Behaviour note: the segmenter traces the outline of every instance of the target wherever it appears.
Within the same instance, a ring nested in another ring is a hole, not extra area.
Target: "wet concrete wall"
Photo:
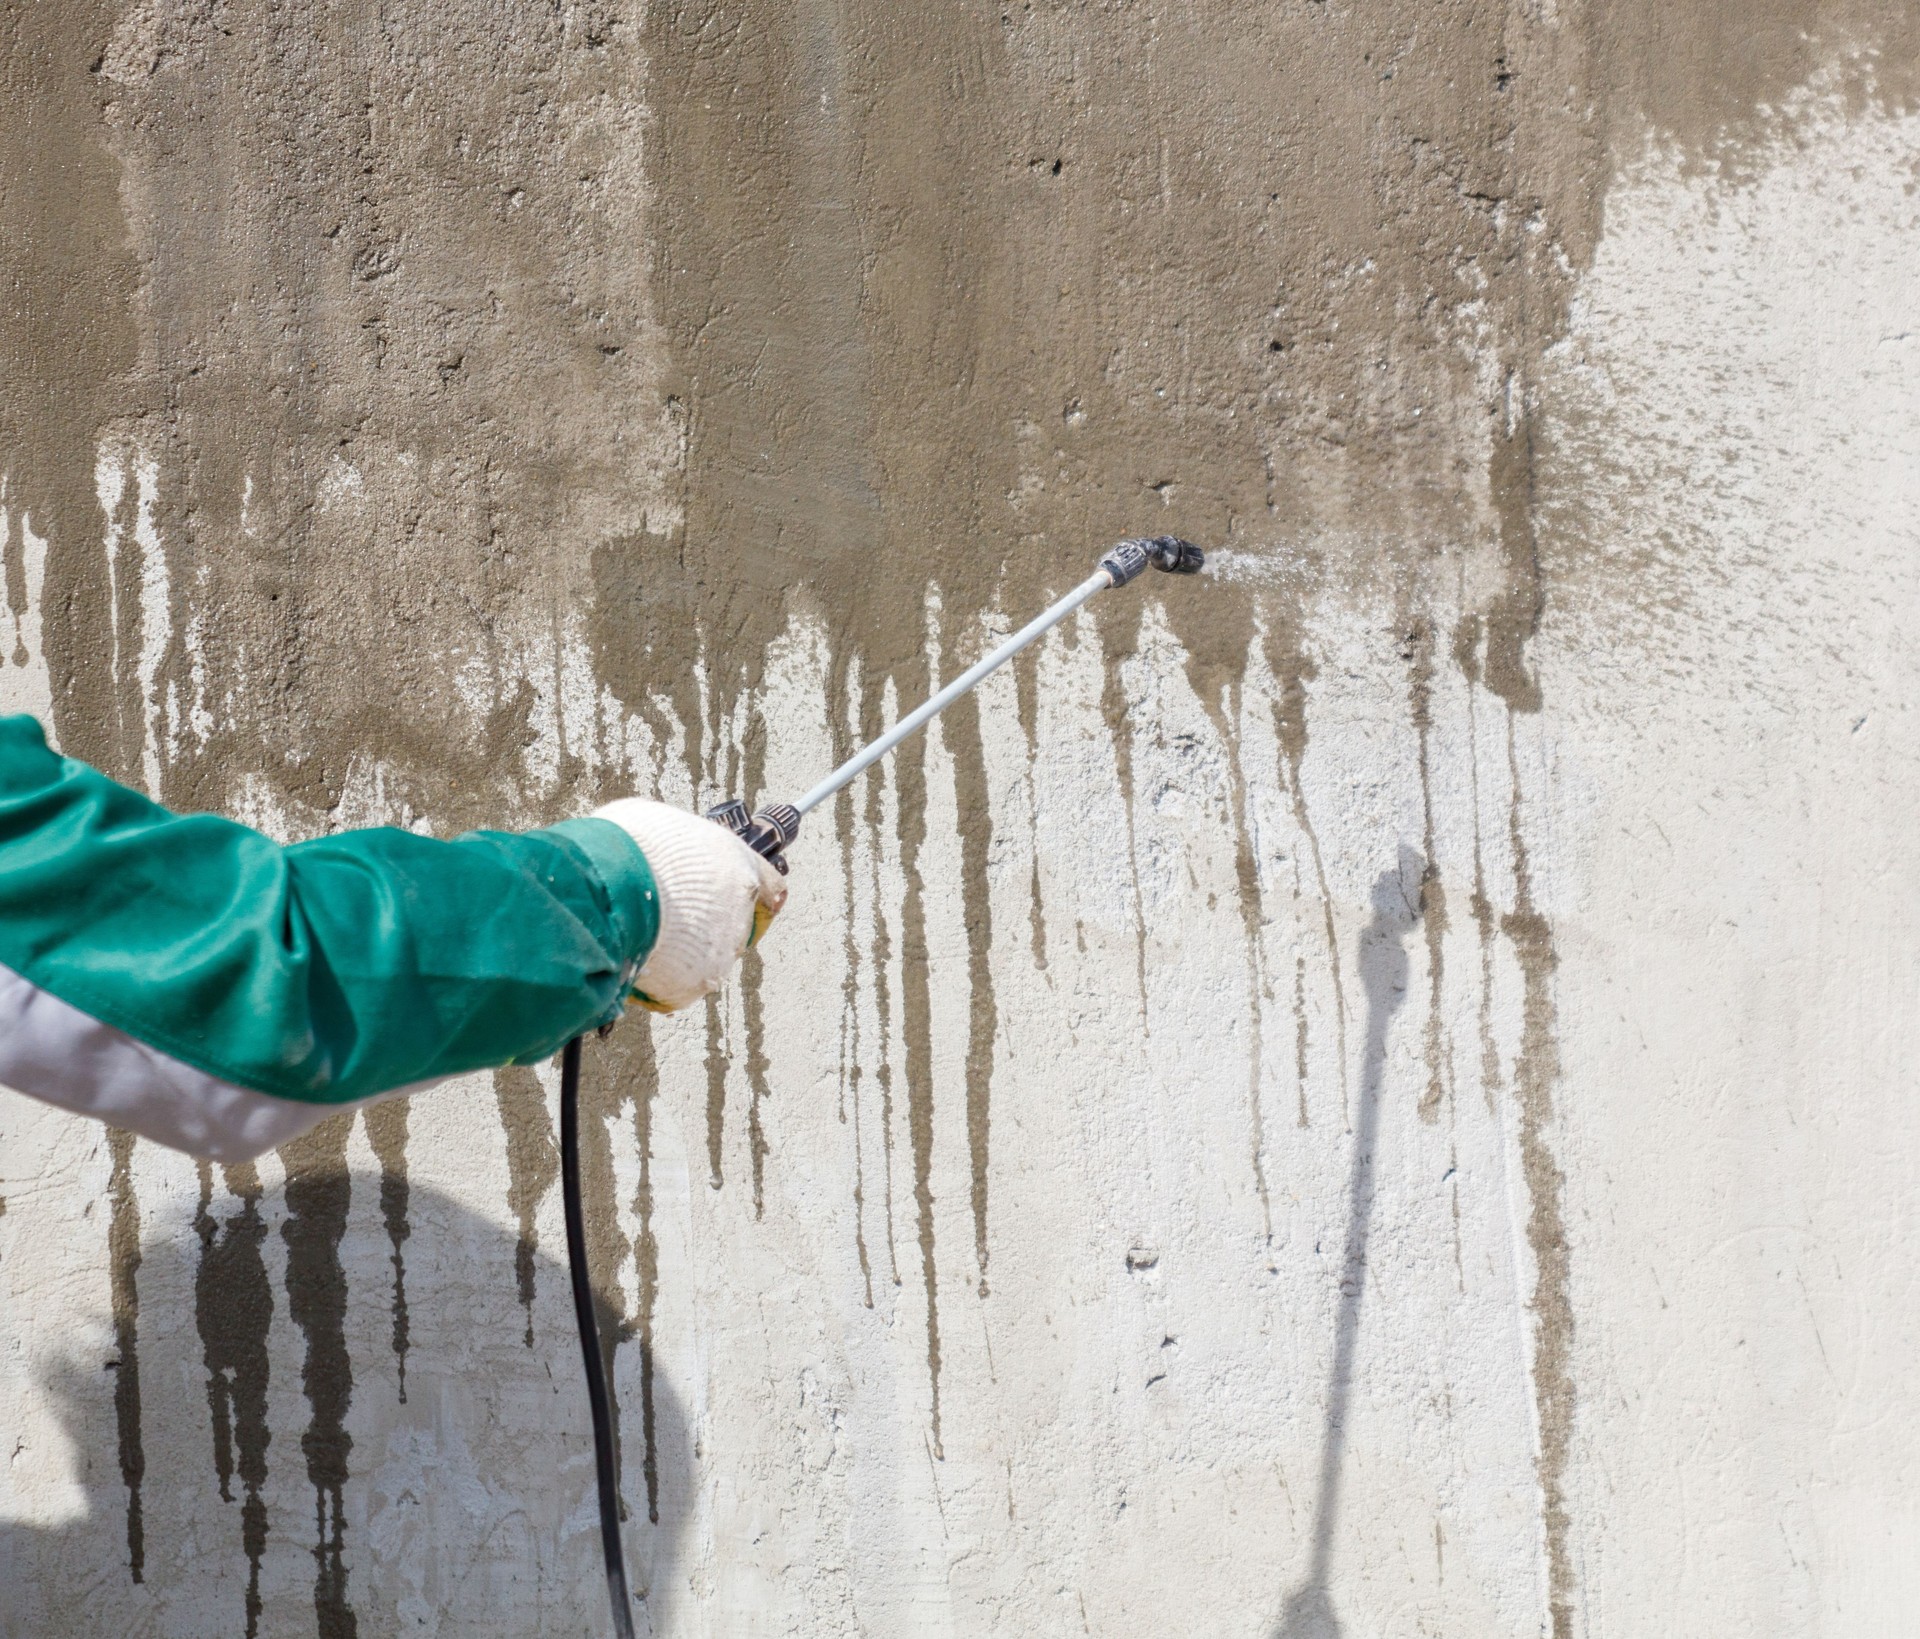
[[[659,1633],[1897,1633],[1915,1622],[1914,995],[1910,918],[1920,429],[1920,40],[1896,4],[974,6],[77,2],[0,11],[0,456],[6,708],[38,712],[64,747],[167,799],[301,837],[339,826],[539,823],[638,788],[682,802],[793,792],[1132,532],[1180,530],[1214,552],[1212,575],[1103,599],[811,826],[778,936],[710,1009],[624,1028],[591,1052],[587,1169],[643,1627]],[[212,1169],[0,1097],[0,1321],[9,1460],[0,1470],[0,1629],[16,1634],[599,1632],[590,1450],[562,1276],[550,1074],[469,1081],[319,1132],[252,1168]]]

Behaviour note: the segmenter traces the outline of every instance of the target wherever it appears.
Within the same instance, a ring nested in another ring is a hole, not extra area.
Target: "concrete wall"
[[[0,10],[1,701],[48,718],[63,747],[163,796],[301,837],[342,825],[536,823],[637,788],[683,802],[793,791],[1132,531],[1178,529],[1215,552],[1213,576],[1099,602],[809,830],[779,934],[709,1011],[624,1027],[592,1052],[587,1166],[645,1624],[668,1634],[1897,1635],[1920,1629],[1920,1309],[1915,619],[1920,613],[1920,24],[1893,0],[1000,4],[643,0],[14,0]],[[207,1169],[0,1093],[0,1629],[26,1636],[601,1633],[587,1425],[561,1267],[551,1075],[520,1070],[328,1127],[254,1168]]]

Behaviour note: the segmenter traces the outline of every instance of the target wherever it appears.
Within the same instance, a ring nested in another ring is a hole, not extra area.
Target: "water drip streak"
[[[1448,923],[1445,890],[1435,858],[1435,824],[1431,768],[1432,704],[1434,665],[1434,632],[1431,622],[1422,616],[1408,635],[1410,669],[1409,686],[1410,708],[1418,740],[1418,763],[1423,809],[1423,849],[1426,862],[1420,892],[1428,970],[1429,996],[1423,1041],[1428,1084],[1417,1107],[1422,1121],[1435,1122],[1447,1087],[1447,1046],[1444,1029],[1444,946]]]
[[[859,1065],[854,1064],[852,1080],[853,1104],[852,1134],[855,1162],[854,1191],[856,1252],[863,1283],[863,1307],[874,1308],[871,1261],[865,1235],[864,1212],[865,1206],[863,1142],[861,1104],[861,1077]]]
[[[764,1218],[764,1170],[770,1147],[765,1135],[762,1112],[763,1102],[771,1095],[768,1074],[771,1067],[765,1049],[764,1009],[762,991],[763,963],[757,951],[748,953],[743,961],[739,981],[744,1017],[746,1072],[749,1086],[748,1129],[753,1206],[756,1220]]]
[[[845,1106],[851,1101],[854,1172],[854,1229],[857,1258],[862,1277],[864,1307],[873,1308],[871,1261],[865,1233],[865,1202],[861,1107],[863,1068],[860,1061],[859,979],[861,956],[855,934],[854,907],[857,893],[853,801],[851,789],[842,789],[834,803],[835,830],[841,856],[845,910],[842,957],[843,963],[840,1069],[842,1121],[846,1121]],[[837,741],[842,736],[837,728],[835,759],[842,760]]]
[[[352,1116],[335,1116],[281,1149],[287,1172],[284,1192],[288,1216],[280,1231],[288,1249],[286,1283],[289,1315],[306,1337],[302,1385],[311,1413],[300,1443],[315,1496],[314,1601],[319,1639],[356,1639],[358,1622],[346,1596],[349,1574],[344,1561],[345,1520],[343,1494],[353,1442],[344,1425],[352,1401],[353,1375],[343,1330],[348,1296],[340,1252],[351,1202],[351,1178],[344,1157]]]
[[[998,1020],[991,967],[992,921],[988,866],[993,839],[991,810],[976,694],[958,699],[945,716],[945,730],[953,761],[962,850],[961,888],[968,952],[969,1026],[965,1068],[966,1117],[979,1296],[988,1297],[988,1207],[991,1113],[991,1085]]]
[[[518,1299],[525,1313],[524,1346],[534,1347],[533,1306],[535,1295],[538,1239],[537,1216],[540,1203],[560,1175],[558,1149],[544,1091],[533,1069],[516,1065],[494,1073],[496,1102],[506,1141],[508,1172],[508,1205],[517,1220],[515,1263]]]
[[[1564,1176],[1546,1139],[1546,1129],[1553,1116],[1552,1091],[1560,1072],[1556,1009],[1551,984],[1558,960],[1551,925],[1535,906],[1529,856],[1521,824],[1521,789],[1510,706],[1507,718],[1507,753],[1512,796],[1509,812],[1509,837],[1513,858],[1515,905],[1500,924],[1514,951],[1522,972],[1522,1035],[1513,1080],[1518,1115],[1520,1159],[1528,1204],[1526,1239],[1535,1261],[1533,1382],[1540,1446],[1538,1469],[1547,1552],[1549,1609],[1553,1639],[1569,1639],[1573,1631],[1573,1567],[1566,1488],[1576,1397],[1572,1374],[1573,1318],[1570,1289],[1570,1259],[1563,1212]]]
[[[1029,946],[1035,969],[1044,975],[1048,968],[1047,940],[1040,865],[1039,811],[1033,771],[1039,757],[1038,736],[1038,646],[1017,657],[1013,664],[1017,688],[1017,712],[1026,742],[1026,757],[1023,776],[1027,805],[1028,824],[1033,846],[1029,886]]]
[[[397,1098],[368,1106],[363,1113],[368,1139],[381,1166],[380,1203],[384,1227],[389,1240],[393,1278],[391,1300],[391,1348],[396,1360],[398,1401],[406,1403],[406,1368],[410,1333],[405,1281],[404,1245],[411,1233],[408,1215],[410,1188],[407,1151],[409,1100]]]
[[[1132,888],[1132,906],[1136,952],[1136,980],[1142,1035],[1150,1035],[1146,965],[1146,934],[1136,841],[1132,755],[1133,738],[1131,722],[1118,661],[1109,656],[1103,674],[1102,711],[1108,725],[1116,759],[1116,773],[1124,819],[1127,858]]]
[[[1248,972],[1248,1016],[1250,1032],[1248,1084],[1250,1161],[1262,1212],[1264,1244],[1272,1245],[1271,1199],[1264,1161],[1264,1118],[1263,1101],[1265,971],[1261,940],[1264,917],[1263,893],[1251,825],[1245,777],[1235,730],[1239,700],[1223,698],[1205,707],[1227,754],[1234,828],[1236,881]]]
[[[262,1608],[260,1577],[269,1521],[262,1493],[267,1478],[269,1361],[268,1342],[273,1312],[273,1294],[262,1251],[267,1231],[259,1211],[262,1192],[256,1169],[249,1163],[225,1168],[225,1186],[241,1203],[239,1212],[221,1223],[212,1212],[213,1180],[209,1163],[199,1164],[199,1198],[193,1226],[201,1247],[195,1280],[195,1317],[207,1377],[206,1392],[214,1440],[214,1462],[222,1501],[233,1502],[231,1483],[236,1471],[242,1484],[241,1535],[249,1571],[244,1599],[246,1639],[257,1639]]]
[[[884,775],[867,782],[866,824],[870,842],[870,886],[874,915],[874,930],[871,954],[877,1024],[876,1075],[881,1092],[883,1183],[887,1249],[891,1279],[896,1288],[903,1283],[898,1260],[894,1217],[893,1160],[894,1114],[892,1052],[892,989],[889,975],[892,956],[892,936],[882,899],[880,838],[883,824],[882,798]]]
[[[111,1299],[116,1358],[107,1365],[115,1373],[114,1400],[120,1473],[127,1493],[126,1540],[131,1581],[144,1582],[144,1520],[141,1494],[145,1468],[142,1432],[138,1342],[139,1301],[136,1275],[141,1264],[140,1209],[132,1180],[133,1134],[109,1128],[111,1218],[108,1235]]]
[[[895,761],[899,793],[899,836],[906,889],[902,910],[902,1031],[905,1047],[908,1120],[920,1249],[927,1308],[927,1359],[931,1398],[931,1439],[935,1457],[943,1457],[940,1411],[940,1348],[937,1275],[931,1178],[933,1139],[933,1078],[930,1001],[924,893],[919,857],[925,834],[925,741],[912,741],[902,748]]]
[[[1307,841],[1314,868],[1323,914],[1324,932],[1329,958],[1329,970],[1336,1006],[1336,1043],[1342,1094],[1343,1126],[1351,1131],[1350,1085],[1347,1061],[1347,1011],[1332,900],[1319,843],[1306,806],[1297,764],[1288,763],[1286,772],[1296,823]]]
[[[1480,955],[1480,986],[1478,1018],[1483,1096],[1489,1115],[1495,1111],[1495,1094],[1504,1083],[1492,1021],[1495,918],[1487,889],[1478,769],[1478,743],[1475,686],[1479,679],[1480,619],[1470,614],[1457,625],[1453,639],[1453,658],[1467,684],[1467,717],[1474,874],[1470,908],[1477,930]]]
[[[1418,762],[1422,796],[1424,869],[1420,889],[1420,908],[1425,934],[1429,992],[1423,1046],[1429,1082],[1417,1108],[1423,1121],[1435,1122],[1444,1099],[1449,1127],[1449,1185],[1452,1235],[1457,1290],[1464,1295],[1464,1255],[1461,1241],[1454,1068],[1451,1036],[1444,1023],[1445,936],[1449,925],[1444,884],[1436,856],[1435,837],[1436,828],[1432,789],[1432,707],[1436,635],[1432,621],[1422,615],[1410,630],[1410,707],[1418,738]]]
[[[1302,771],[1309,740],[1307,683],[1318,674],[1313,661],[1300,646],[1298,630],[1283,623],[1266,627],[1268,662],[1277,686],[1270,709],[1280,752],[1282,783],[1291,804],[1296,826],[1307,843],[1321,904],[1329,975],[1335,1002],[1336,1058],[1340,1083],[1343,1127],[1351,1132],[1350,1081],[1347,1048],[1347,1008],[1333,904],[1321,848],[1305,801]]]

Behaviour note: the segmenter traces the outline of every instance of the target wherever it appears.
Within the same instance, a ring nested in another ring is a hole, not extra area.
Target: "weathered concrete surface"
[[[0,11],[0,384],[9,706],[48,716],[62,745],[162,794],[299,835],[339,824],[533,822],[639,786],[681,800],[793,789],[1128,531],[1175,527],[1220,550],[1214,577],[1098,606],[815,827],[778,938],[707,1016],[629,1026],[596,1053],[588,1165],[645,1619],[657,1633],[1906,1634],[1920,1621],[1915,1269],[1915,741],[1920,307],[1916,19],[1902,6],[1062,6],[981,8],[86,2]],[[224,1174],[0,1100],[0,1281],[9,1460],[0,1470],[0,1629],[21,1635],[599,1632],[588,1444],[562,1280],[548,1083],[522,1072],[451,1089]]]

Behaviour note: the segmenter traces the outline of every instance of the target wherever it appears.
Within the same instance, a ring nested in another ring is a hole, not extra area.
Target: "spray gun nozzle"
[[[1187,575],[1199,573],[1204,566],[1205,558],[1202,549],[1190,542],[1169,535],[1155,538],[1147,543],[1150,560],[1155,568],[1168,573]]]
[[[1106,572],[1111,586],[1117,587],[1128,583],[1150,566],[1165,572],[1179,574],[1195,574],[1204,566],[1204,554],[1200,548],[1182,539],[1168,535],[1154,538],[1137,538],[1120,541],[1100,560],[1100,569]]]

